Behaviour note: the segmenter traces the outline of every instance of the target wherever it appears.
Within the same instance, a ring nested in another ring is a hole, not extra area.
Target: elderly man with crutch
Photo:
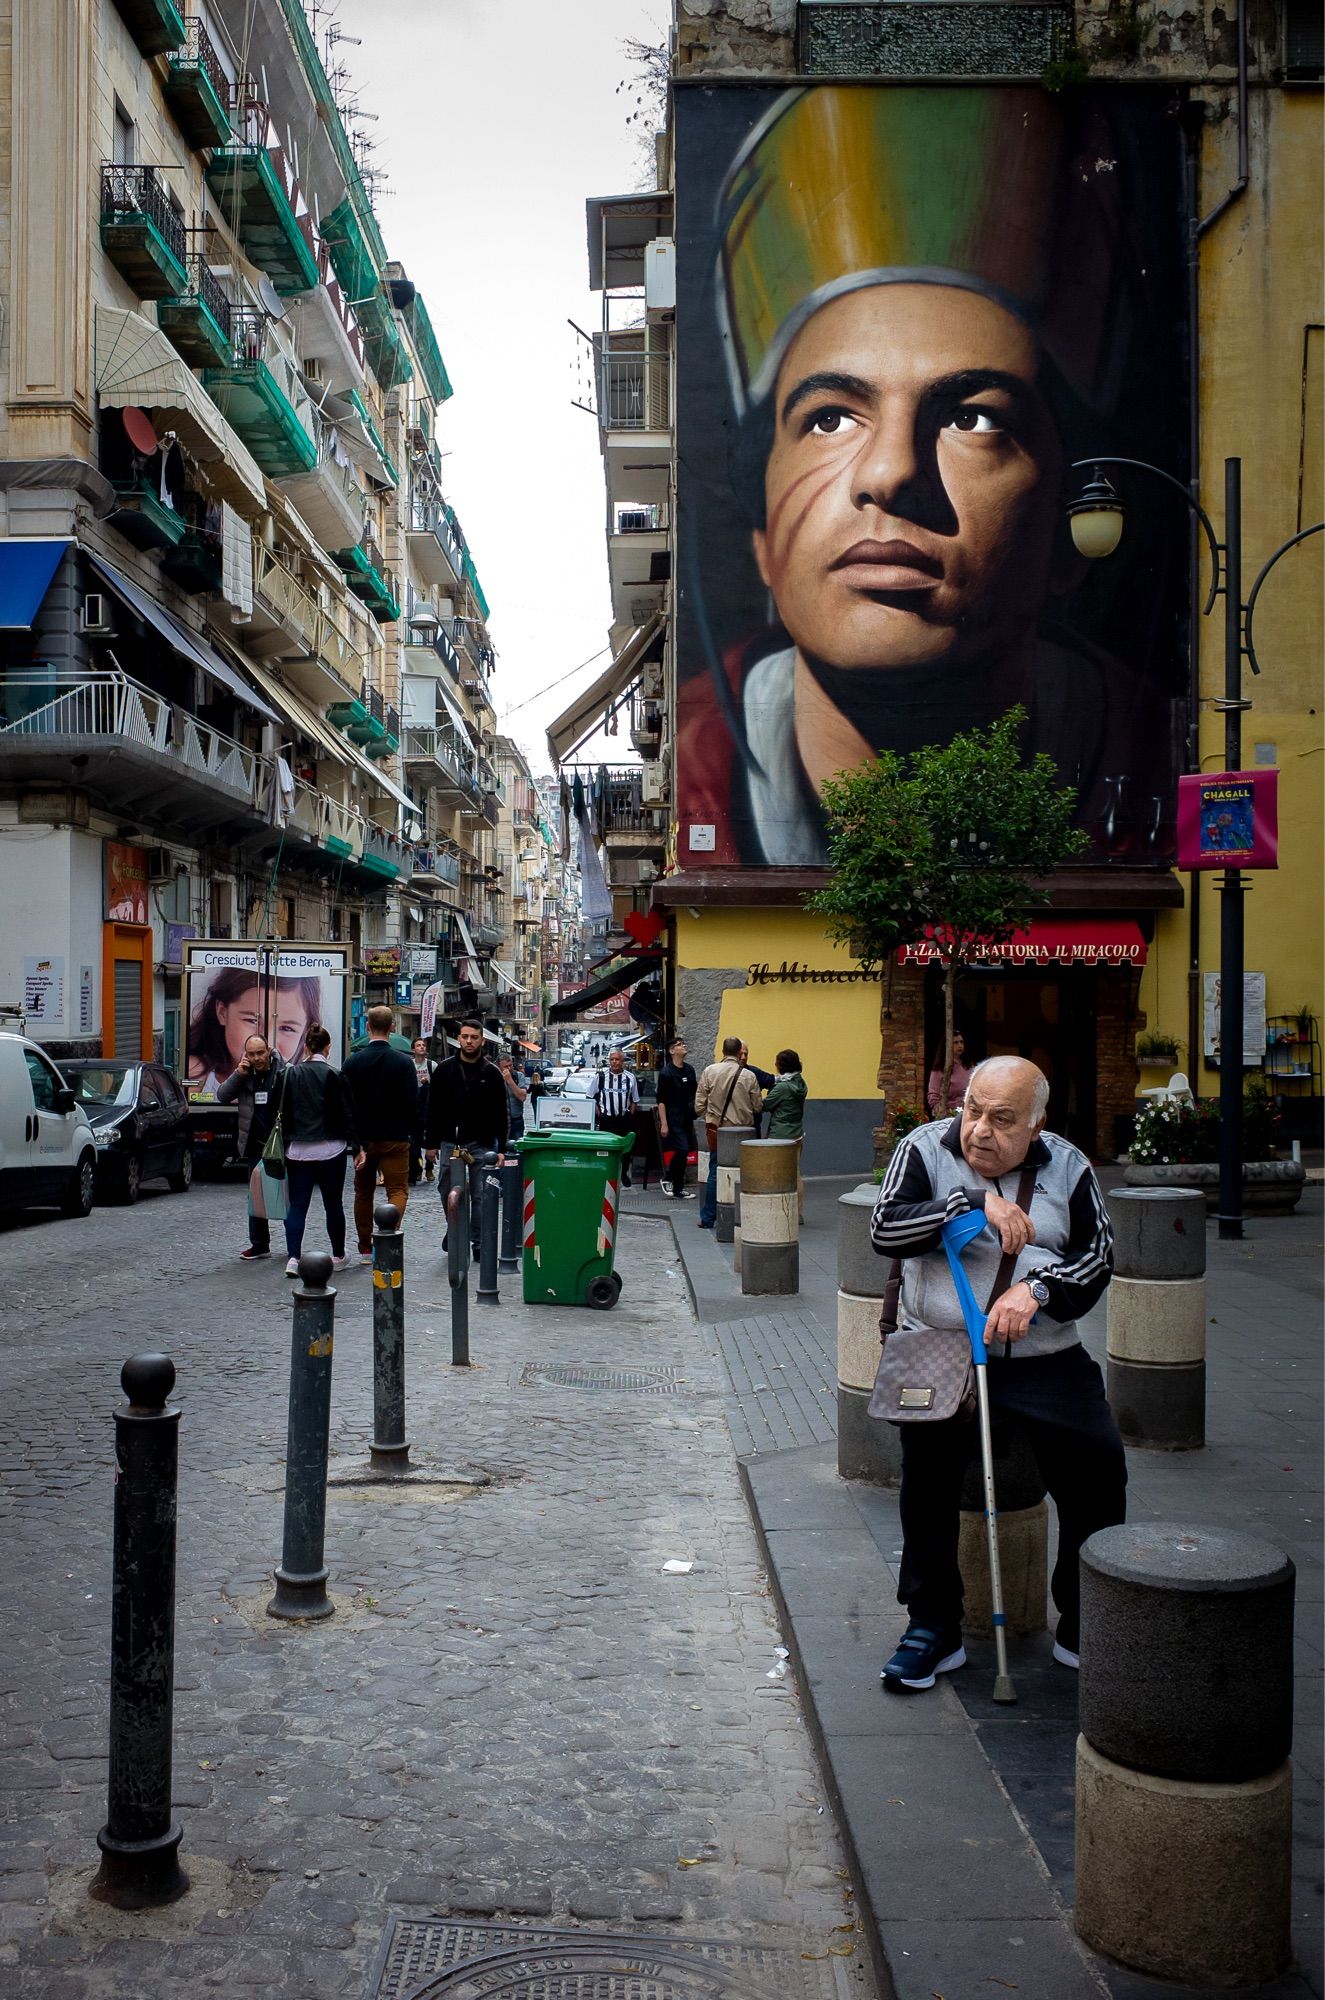
[[[933,1687],[937,1675],[966,1664],[961,1629],[963,1589],[958,1562],[960,1499],[965,1469],[976,1450],[984,1457],[999,1675],[995,1698],[1015,1700],[1007,1670],[993,1507],[988,1415],[1014,1417],[1027,1437],[1059,1516],[1058,1554],[1050,1588],[1059,1616],[1052,1657],[1067,1668],[1078,1666],[1079,1618],[1078,1550],[1089,1534],[1125,1520],[1126,1461],[1098,1367],[1081,1345],[1076,1320],[1099,1300],[1112,1277],[1112,1236],[1099,1184],[1080,1150],[1044,1129],[1050,1088],[1041,1071],[1023,1058],[997,1056],[975,1067],[961,1112],[913,1131],[898,1145],[871,1219],[875,1250],[896,1260],[883,1317],[884,1346],[870,1414],[900,1427],[902,1448],[901,1517],[904,1542],[898,1596],[910,1615],[907,1632],[880,1674],[886,1690],[902,1694]],[[982,1366],[972,1368],[974,1341],[983,1342]]]

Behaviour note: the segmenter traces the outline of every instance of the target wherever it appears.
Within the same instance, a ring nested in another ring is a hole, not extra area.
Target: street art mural
[[[698,88],[678,92],[678,802],[680,867],[817,865],[825,850],[818,794],[826,777],[885,748],[905,751],[1024,706],[1026,750],[1048,752],[1077,794],[1096,860],[1156,865],[1170,859],[1186,689],[1188,518],[1181,499],[1144,474],[1114,475],[1128,496],[1127,531],[1115,557],[1089,565],[1073,551],[1065,507],[1090,476],[1070,466],[1093,453],[1146,458],[1185,480],[1187,449],[1182,135],[1170,93],[1098,86],[1056,96],[1035,87],[822,85],[796,89]]]

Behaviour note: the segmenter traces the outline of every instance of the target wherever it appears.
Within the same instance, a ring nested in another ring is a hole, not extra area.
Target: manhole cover
[[[597,1934],[478,1922],[391,1917],[366,2000],[836,2000],[841,1991],[833,1964],[798,1960],[788,1953],[708,1939]]]
[[[573,1364],[531,1363],[525,1366],[520,1379],[520,1386],[559,1386],[661,1395],[682,1393],[687,1380],[678,1369],[666,1367],[650,1368],[616,1368],[605,1366]]]

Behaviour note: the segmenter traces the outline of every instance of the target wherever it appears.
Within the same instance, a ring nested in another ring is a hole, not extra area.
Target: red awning
[[[1128,919],[1100,920],[1079,922],[1047,920],[1015,933],[1008,943],[991,946],[973,962],[990,966],[1142,966],[1147,960],[1147,943],[1137,923]],[[929,941],[900,948],[898,962],[928,964],[939,961],[939,946]]]

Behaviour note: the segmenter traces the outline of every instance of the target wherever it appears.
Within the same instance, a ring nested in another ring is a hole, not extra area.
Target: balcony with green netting
[[[231,310],[231,343],[227,364],[203,371],[203,385],[233,426],[264,473],[275,480],[314,470],[318,455],[316,441],[306,427],[281,378],[292,381],[288,364],[283,363],[272,348],[265,315],[248,308]]]
[[[142,55],[150,57],[182,47],[186,39],[186,24],[174,0],[115,0],[115,5]]]
[[[267,140],[268,115],[266,106],[250,97],[240,105],[232,138],[213,152],[205,172],[207,185],[251,261],[269,276],[279,294],[289,296],[314,289],[320,281],[310,233],[306,235],[291,196],[287,192]]]
[[[165,93],[177,123],[189,143],[197,148],[224,146],[231,137],[229,81],[202,20],[194,18],[187,23],[187,37],[183,46],[169,56]]]

